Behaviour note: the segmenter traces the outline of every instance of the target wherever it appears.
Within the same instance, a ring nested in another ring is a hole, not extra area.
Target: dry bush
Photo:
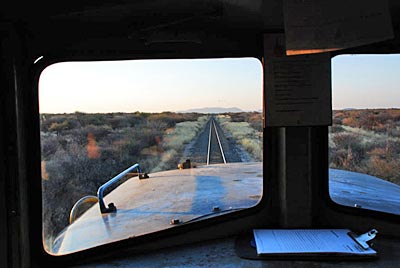
[[[395,121],[399,122],[400,120],[400,109],[389,109],[388,112],[391,116],[393,120],[394,121]]]
[[[350,148],[344,149],[345,148],[335,149],[331,149],[330,152],[330,165],[331,167],[353,171],[358,171],[360,168],[360,164],[362,160],[363,160],[361,156],[355,152],[349,147]]]
[[[358,127],[358,123],[356,119],[352,117],[347,117],[343,119],[342,122],[343,125],[354,127]]]
[[[367,170],[369,174],[389,181],[400,185],[400,162],[397,160],[399,159],[395,160],[388,161],[375,156],[374,156],[369,159],[367,167]]]
[[[332,136],[332,137],[334,144],[335,142],[336,147],[341,148],[354,147],[358,147],[361,142],[361,138],[357,135],[353,133],[337,133]]]
[[[362,128],[368,130],[372,130],[382,132],[386,131],[392,127],[395,127],[400,120],[400,109],[365,109],[363,110],[336,111],[333,119],[335,123],[337,118],[342,119],[342,124],[348,126]]]
[[[351,133],[345,133],[342,132],[331,135],[335,150],[331,150],[331,154],[330,158],[332,163],[335,167],[342,168],[350,170],[355,170],[357,166],[361,163],[365,156],[365,148],[362,143],[362,139],[358,135]]]
[[[176,163],[172,163],[172,158],[187,140],[191,138],[198,124],[204,124],[204,119],[199,119],[195,126],[192,122],[181,122],[189,119],[197,120],[200,116],[199,114],[181,114],[167,113],[155,114],[141,113],[125,114],[121,113],[101,114],[87,114],[78,112],[73,114],[53,115],[49,114],[41,115],[42,172],[43,216],[44,240],[51,244],[56,235],[68,224],[68,215],[74,203],[83,196],[95,194],[100,185],[136,162],[140,163],[142,170],[148,172],[162,162],[162,168],[175,168]],[[168,127],[176,130],[171,134],[177,139],[169,143],[163,142]],[[175,122],[180,122],[175,129],[175,127]],[[57,132],[57,136],[50,132]]]
[[[182,155],[183,150],[186,144],[187,144],[194,139],[201,129],[203,129],[208,119],[209,118],[206,116],[199,117],[197,121],[189,121],[177,123],[174,129],[167,129],[166,134],[163,140],[163,148],[166,150],[162,153],[160,161],[151,171],[153,172],[175,168],[180,159],[179,155]]]
[[[242,112],[238,113],[226,113],[225,116],[229,117],[231,122],[247,122],[249,123],[251,127],[260,132],[262,132],[263,125],[262,122],[262,113],[258,112]]]
[[[342,119],[343,126],[341,126],[343,131],[337,133],[336,126],[331,127],[330,137],[329,142],[330,146],[329,150],[330,162],[330,167],[341,168],[353,171],[366,173],[399,184],[400,164],[400,109],[377,109],[369,110],[364,110],[336,111],[334,114],[334,119]]]
[[[342,119],[345,115],[344,116],[344,112],[340,111],[333,111],[333,114],[334,118],[338,118]]]
[[[386,140],[384,144],[383,145],[379,147],[375,147],[367,152],[370,157],[374,157],[380,159],[393,160],[397,159],[400,160],[400,141]]]
[[[331,133],[335,133],[344,132],[345,130],[342,126],[338,125],[332,125],[329,129],[329,130]]]
[[[236,142],[242,146],[256,161],[260,161],[262,158],[262,132],[258,131],[252,127],[248,122],[230,122],[230,118],[226,117],[218,116],[217,119],[222,127],[225,131],[225,132],[230,134]]]
[[[50,135],[49,134],[46,138],[44,135],[41,135],[41,153],[42,159],[48,159],[53,155],[61,148],[61,144],[60,141],[62,138],[56,136]]]
[[[335,126],[339,125],[342,125],[342,119],[340,118],[333,118],[333,122],[332,120],[333,125],[337,125]]]

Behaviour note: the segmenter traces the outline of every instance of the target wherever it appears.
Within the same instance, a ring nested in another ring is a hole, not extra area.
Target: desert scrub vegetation
[[[333,124],[330,128],[329,139],[329,147],[330,167],[369,174],[389,181],[400,185],[400,109],[366,109],[364,110],[348,110],[334,111],[333,120]]]
[[[173,113],[169,112],[157,113],[124,113],[90,114],[78,112],[70,114],[40,114],[41,130],[41,151],[43,214],[43,220],[44,240],[50,244],[57,234],[68,225],[68,218],[70,210],[76,201],[86,195],[95,195],[99,186],[108,180],[136,162],[140,164],[143,171],[148,173],[157,170],[165,170],[175,168],[179,160],[175,157],[182,152],[184,144],[194,137],[201,124],[205,122],[204,115],[193,113]]]
[[[235,114],[231,114],[227,114],[219,115],[216,117],[222,127],[227,135],[230,136],[240,145],[253,157],[255,161],[262,161],[262,122],[260,113],[246,113],[251,116],[246,116],[242,113]],[[238,121],[240,120],[249,120],[247,121]]]
[[[153,172],[169,169],[171,166],[176,165],[177,162],[182,162],[182,152],[185,146],[195,138],[201,129],[203,129],[208,119],[208,116],[200,116],[197,121],[188,121],[177,123],[175,127],[167,130],[163,142],[163,146],[166,150],[162,156],[161,161],[152,171]]]

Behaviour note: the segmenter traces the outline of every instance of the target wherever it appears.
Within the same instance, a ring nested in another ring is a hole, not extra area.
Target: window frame
[[[22,83],[24,90],[19,90],[18,99],[25,104],[17,107],[16,113],[24,114],[24,118],[15,125],[23,132],[22,140],[27,141],[26,148],[22,153],[23,163],[17,162],[18,167],[29,170],[29,177],[25,178],[28,184],[29,222],[28,230],[30,239],[29,248],[32,263],[40,265],[70,265],[93,261],[105,258],[113,258],[124,254],[139,253],[170,246],[233,235],[252,228],[282,228],[281,217],[282,211],[278,203],[281,196],[279,189],[279,167],[281,153],[279,147],[276,143],[282,138],[279,127],[264,127],[263,136],[263,196],[259,203],[254,207],[213,218],[142,236],[136,238],[123,240],[82,251],[62,256],[54,256],[49,254],[44,250],[42,240],[42,218],[36,215],[42,215],[41,206],[40,129],[38,94],[38,79],[42,70],[52,63],[75,60],[93,60],[146,59],[125,51],[120,51],[117,57],[114,51],[110,55],[100,50],[93,54],[82,51],[76,55],[66,54],[53,55],[49,54],[34,65],[30,63],[28,69],[18,64],[16,72],[16,79]],[[396,236],[400,233],[399,216],[381,212],[371,211],[338,205],[330,199],[329,190],[328,161],[323,161],[328,159],[328,127],[313,128],[312,138],[317,144],[313,150],[312,167],[313,172],[310,184],[312,191],[312,226],[325,227],[338,227],[351,228],[358,230],[368,225],[377,227],[380,233]],[[228,57],[256,57],[250,54],[245,55],[234,53],[230,55],[221,55]],[[178,58],[155,53],[153,58]],[[192,58],[202,58],[199,54],[193,53]],[[261,60],[263,56],[255,56]],[[181,58],[191,58],[187,55]]]
[[[64,255],[53,255],[47,252],[44,248],[42,238],[42,217],[35,217],[30,225],[30,234],[41,234],[32,237],[31,249],[33,256],[43,264],[74,264],[79,263],[83,260],[88,261],[96,260],[99,256],[103,257],[123,251],[128,251],[131,253],[147,252],[146,245],[152,248],[161,248],[181,243],[180,239],[193,242],[221,237],[253,227],[257,227],[261,223],[270,224],[268,219],[263,219],[266,210],[270,210],[271,199],[265,193],[265,187],[267,183],[264,174],[263,181],[263,194],[257,205],[243,210],[231,212],[226,214],[205,219],[143,235],[97,246],[80,251]],[[34,189],[40,189],[40,191],[31,191],[31,204],[33,204],[31,211],[31,215],[42,215],[42,195],[40,161],[41,157],[40,136],[39,101],[39,78],[42,71],[47,67],[53,64],[62,62],[79,61],[120,60],[166,59],[158,57],[136,57],[133,55],[126,56],[123,52],[120,57],[104,57],[103,51],[100,56],[87,55],[83,54],[76,57],[62,57],[51,55],[45,56],[39,61],[32,65],[32,76],[34,97],[31,104],[34,108],[29,127],[35,134],[36,138],[33,143],[35,154],[29,154],[30,163],[34,163],[31,168],[35,170],[36,177],[31,178],[34,185]],[[262,67],[262,61],[260,56],[249,55],[239,56],[235,55],[234,57],[213,57],[214,59],[223,58],[233,58],[250,57],[258,59]],[[236,222],[246,222],[245,227],[235,227],[230,230],[226,230],[225,225],[234,226]],[[167,59],[187,59],[190,57],[169,57]],[[266,170],[265,160],[263,162],[263,174]],[[263,134],[263,142],[265,147],[265,128]],[[220,232],[214,232],[212,228],[219,228]],[[195,57],[200,59],[212,57]],[[263,152],[263,159],[265,159],[265,149]],[[258,217],[258,220],[251,220]],[[35,159],[34,155],[39,157]]]
[[[381,219],[382,220],[384,229],[389,229],[392,228],[397,229],[395,226],[397,222],[400,222],[400,214],[395,214],[383,211],[374,210],[364,207],[360,208],[356,207],[352,207],[335,202],[331,197],[329,189],[329,173],[328,175],[328,179],[323,185],[324,192],[322,195],[324,202],[326,208],[329,214],[333,213],[333,214],[337,213],[341,215],[352,215],[363,218],[366,217],[373,219],[379,219],[377,225]],[[359,52],[357,48],[351,49],[339,51],[331,52],[331,64],[333,58],[337,56],[354,54],[361,55],[389,55],[395,53],[383,53],[363,51]],[[329,143],[327,140],[328,166],[329,170]],[[391,235],[395,235],[396,233],[392,231],[387,232]],[[327,137],[329,134],[329,130],[327,130]],[[388,228],[386,226],[391,226]]]

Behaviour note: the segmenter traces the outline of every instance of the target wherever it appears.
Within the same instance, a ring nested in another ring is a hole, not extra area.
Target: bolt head
[[[220,210],[219,206],[214,206],[212,209],[213,212],[219,212],[221,209]]]
[[[175,225],[180,223],[180,220],[178,219],[172,219],[170,222],[171,225]]]

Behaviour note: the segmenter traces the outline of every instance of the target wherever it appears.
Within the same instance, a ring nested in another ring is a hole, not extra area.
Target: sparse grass
[[[361,137],[363,138],[363,143],[382,141],[391,140],[396,141],[400,141],[400,137],[392,136],[387,133],[379,133],[374,131],[362,129],[363,128],[358,128],[347,126],[342,126],[345,132],[348,132],[356,134]]]
[[[87,114],[78,112],[70,114],[41,114],[42,176],[43,220],[44,240],[46,247],[50,247],[54,239],[68,223],[68,216],[71,208],[78,199],[85,195],[95,194],[99,186],[126,168],[138,162],[144,172],[148,172],[157,167],[161,169],[169,169],[175,167],[174,158],[184,144],[194,137],[198,125],[207,119],[198,119],[203,115],[192,113],[184,114],[167,112],[150,114],[137,112],[132,113]]]
[[[181,147],[185,144],[189,143],[197,134],[203,127],[207,120],[207,116],[203,116],[196,121],[189,121],[183,122],[176,124],[175,128],[171,130],[168,130],[164,139],[164,148],[176,149]]]
[[[330,129],[329,140],[330,162],[330,167],[365,173],[384,179],[400,185],[400,133],[399,129],[400,119],[400,109],[377,109],[375,110],[366,110],[334,111],[334,125]]]
[[[175,128],[167,130],[163,143],[163,147],[167,150],[163,152],[160,163],[153,169],[152,168],[151,172],[155,172],[170,169],[171,165],[171,162],[176,163],[184,148],[184,146],[194,139],[198,133],[204,126],[207,121],[207,116],[199,117],[197,121],[189,121],[183,122],[176,124]]]
[[[227,134],[229,133],[235,141],[243,147],[256,161],[260,161],[262,158],[262,132],[260,132],[251,127],[251,125],[247,122],[232,122],[229,116],[225,115],[221,115],[216,117],[221,126]]]

